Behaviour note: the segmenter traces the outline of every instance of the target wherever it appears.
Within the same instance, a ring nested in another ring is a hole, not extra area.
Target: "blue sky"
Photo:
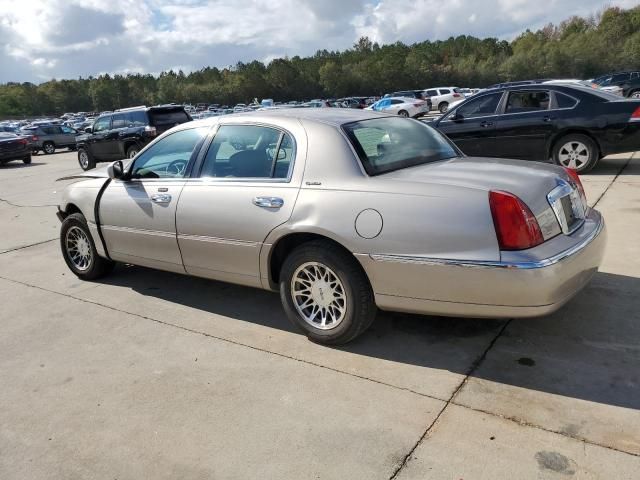
[[[53,78],[74,78],[105,73],[124,73],[133,72],[156,73],[173,68],[188,71],[210,65],[220,67],[255,59],[267,61],[280,56],[309,55],[320,49],[347,49],[362,35],[382,43],[445,39],[453,35],[467,34],[483,37],[491,36],[510,39],[527,28],[536,29],[550,22],[557,23],[573,15],[589,15],[611,5],[630,7],[640,4],[637,0],[362,0],[7,0],[0,0],[0,82],[15,81],[41,82]]]

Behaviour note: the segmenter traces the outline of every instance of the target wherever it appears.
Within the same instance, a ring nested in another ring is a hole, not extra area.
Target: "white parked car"
[[[456,87],[436,87],[434,88],[430,88],[425,90],[426,95],[430,98],[432,104],[432,108],[439,110],[441,113],[445,113],[448,109],[450,104],[456,101],[465,99],[465,97],[460,88]]]
[[[414,98],[402,97],[388,97],[379,100],[373,104],[366,108],[366,110],[370,110],[388,113],[395,113],[404,117],[416,117],[427,114],[429,111],[429,105],[426,101]]]

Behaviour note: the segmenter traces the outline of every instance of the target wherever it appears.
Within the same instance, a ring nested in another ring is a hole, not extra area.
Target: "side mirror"
[[[93,129],[90,125],[83,130],[87,133],[92,133]]]
[[[109,178],[114,179],[121,179],[124,175],[124,167],[122,161],[118,160],[110,164],[107,168],[107,173]]]
[[[277,160],[283,160],[287,158],[287,155],[286,150],[285,150],[281,148],[278,152],[278,156]]]

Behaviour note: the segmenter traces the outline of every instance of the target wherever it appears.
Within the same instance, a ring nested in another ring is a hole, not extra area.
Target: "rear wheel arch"
[[[274,290],[278,288],[280,277],[280,273],[285,260],[290,253],[303,244],[316,241],[323,241],[334,245],[350,255],[353,256],[352,252],[339,242],[327,236],[318,233],[302,232],[291,233],[279,238],[270,249],[268,261],[269,284]],[[356,262],[360,264],[355,257],[353,257]],[[367,277],[369,276],[364,272]]]
[[[580,129],[569,129],[556,133],[550,140],[547,146],[547,158],[552,159],[553,154],[553,150],[557,143],[564,137],[575,134],[579,135],[583,135],[590,138],[595,144],[598,150],[598,155],[602,157],[602,150],[599,141],[591,134],[588,131]]]

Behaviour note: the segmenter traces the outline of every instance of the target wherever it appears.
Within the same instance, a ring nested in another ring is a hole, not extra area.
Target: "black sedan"
[[[0,165],[15,160],[21,160],[26,164],[31,164],[31,146],[29,140],[25,137],[7,132],[0,132]]]
[[[466,100],[430,124],[447,135],[466,154],[472,156],[499,157],[543,161],[551,160],[560,165],[574,169],[581,173],[592,169],[602,157],[610,154],[632,152],[640,149],[640,101],[625,99],[593,88],[570,85],[532,84],[487,90]]]

